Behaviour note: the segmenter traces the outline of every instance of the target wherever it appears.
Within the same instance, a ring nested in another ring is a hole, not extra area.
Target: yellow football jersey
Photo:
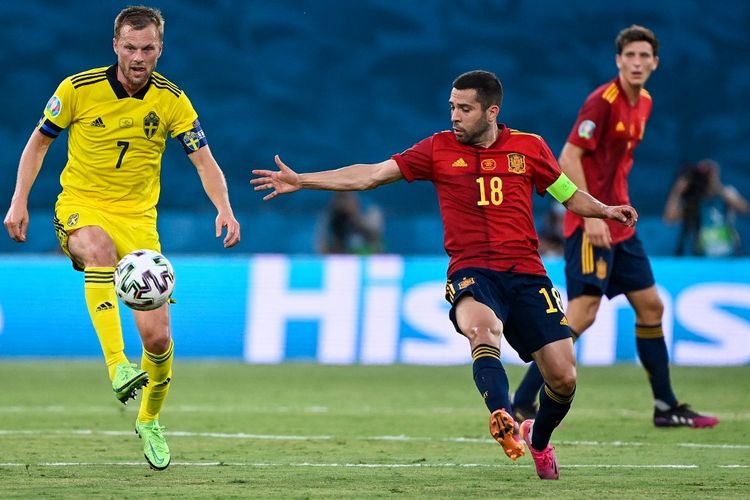
[[[64,79],[48,102],[38,128],[42,134],[55,138],[64,128],[69,130],[67,163],[61,174],[60,180],[62,191],[58,198],[58,204],[76,204],[114,210],[122,214],[138,214],[155,213],[155,207],[159,198],[161,161],[168,135],[180,138],[187,152],[195,151],[207,143],[197,120],[197,114],[185,93],[157,72],[153,73],[145,87],[130,97],[116,77],[117,65],[93,69]]]

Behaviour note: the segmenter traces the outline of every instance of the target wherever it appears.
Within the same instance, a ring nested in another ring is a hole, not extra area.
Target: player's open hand
[[[232,214],[219,213],[215,219],[216,237],[219,238],[222,234],[223,228],[226,227],[227,231],[223,242],[224,248],[229,248],[235,246],[240,240],[240,224]]]
[[[628,227],[633,227],[636,223],[638,219],[638,213],[633,207],[626,205],[620,205],[618,206],[613,206],[609,207],[608,218],[619,221],[619,222]]]
[[[10,237],[10,238],[18,242],[26,242],[26,233],[28,226],[29,216],[27,208],[25,206],[21,207],[11,204],[11,205],[4,219],[4,225]]]
[[[279,170],[275,171],[256,169],[251,172],[258,177],[249,181],[254,187],[254,191],[274,190],[262,198],[265,202],[281,194],[291,193],[300,189],[300,182],[298,174],[281,161],[278,154],[274,158]]]

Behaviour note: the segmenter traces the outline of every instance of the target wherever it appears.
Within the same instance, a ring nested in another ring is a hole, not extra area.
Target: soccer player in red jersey
[[[431,181],[436,188],[444,227],[444,244],[450,259],[445,297],[451,305],[449,316],[456,330],[468,338],[472,351],[474,380],[491,414],[490,432],[513,461],[524,454],[523,439],[529,448],[539,476],[544,479],[558,479],[559,471],[553,448],[549,443],[551,434],[570,408],[576,385],[575,355],[559,292],[551,284],[537,250],[538,241],[533,222],[532,189],[543,195],[546,191],[579,215],[610,219],[632,227],[638,217],[636,211],[628,205],[607,206],[574,186],[561,170],[544,140],[537,135],[517,131],[497,122],[502,99],[502,85],[494,74],[484,71],[473,71],[460,75],[453,83],[450,99],[452,130],[437,133],[377,164],[356,164],[333,170],[298,174],[276,157],[277,171],[253,169],[255,190],[271,190],[264,200],[304,188],[336,191],[367,190],[402,179]],[[508,380],[500,359],[501,334],[524,360],[537,362],[546,381],[536,421],[527,420],[521,429],[512,417]]]
[[[641,361],[648,374],[654,399],[654,424],[659,427],[687,426],[696,428],[713,427],[719,422],[717,418],[698,414],[677,400],[671,387],[667,349],[662,328],[663,305],[657,291],[649,260],[633,227],[567,212],[564,221],[566,280],[569,304],[566,313],[572,333],[575,339],[593,324],[603,295],[609,298],[624,294],[635,311],[636,319],[635,329],[637,350]],[[652,107],[652,98],[643,86],[658,65],[658,42],[652,31],[641,26],[634,25],[621,31],[616,39],[618,77],[594,90],[585,101],[560,156],[562,169],[578,187],[605,203],[615,205],[626,205],[630,203],[627,178],[633,164],[633,151],[641,141]],[[536,396],[544,380],[533,364],[514,395],[514,414],[520,421],[534,414]]]

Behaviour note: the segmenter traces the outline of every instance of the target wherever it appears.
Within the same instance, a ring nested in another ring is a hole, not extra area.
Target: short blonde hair
[[[137,30],[141,30],[153,24],[157,29],[160,40],[163,40],[165,21],[159,9],[143,6],[129,6],[121,11],[117,16],[114,23],[114,38],[118,40],[123,26],[128,25]]]

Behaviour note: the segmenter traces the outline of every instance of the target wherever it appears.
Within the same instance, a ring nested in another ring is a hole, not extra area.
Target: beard
[[[138,74],[132,72],[126,73],[126,78],[131,85],[139,86],[144,84],[149,78],[152,72],[147,70],[143,72]]]
[[[476,144],[479,140],[489,129],[489,125],[485,123],[486,124],[478,124],[475,128],[471,129],[463,129],[463,135],[461,136],[456,135],[454,130],[454,135],[459,142],[463,144],[471,145]]]
[[[125,68],[122,66],[120,66],[120,71],[124,78],[130,86],[135,88],[142,87],[148,80],[153,72],[154,68],[141,67],[144,71],[137,73],[132,70],[132,68]]]

